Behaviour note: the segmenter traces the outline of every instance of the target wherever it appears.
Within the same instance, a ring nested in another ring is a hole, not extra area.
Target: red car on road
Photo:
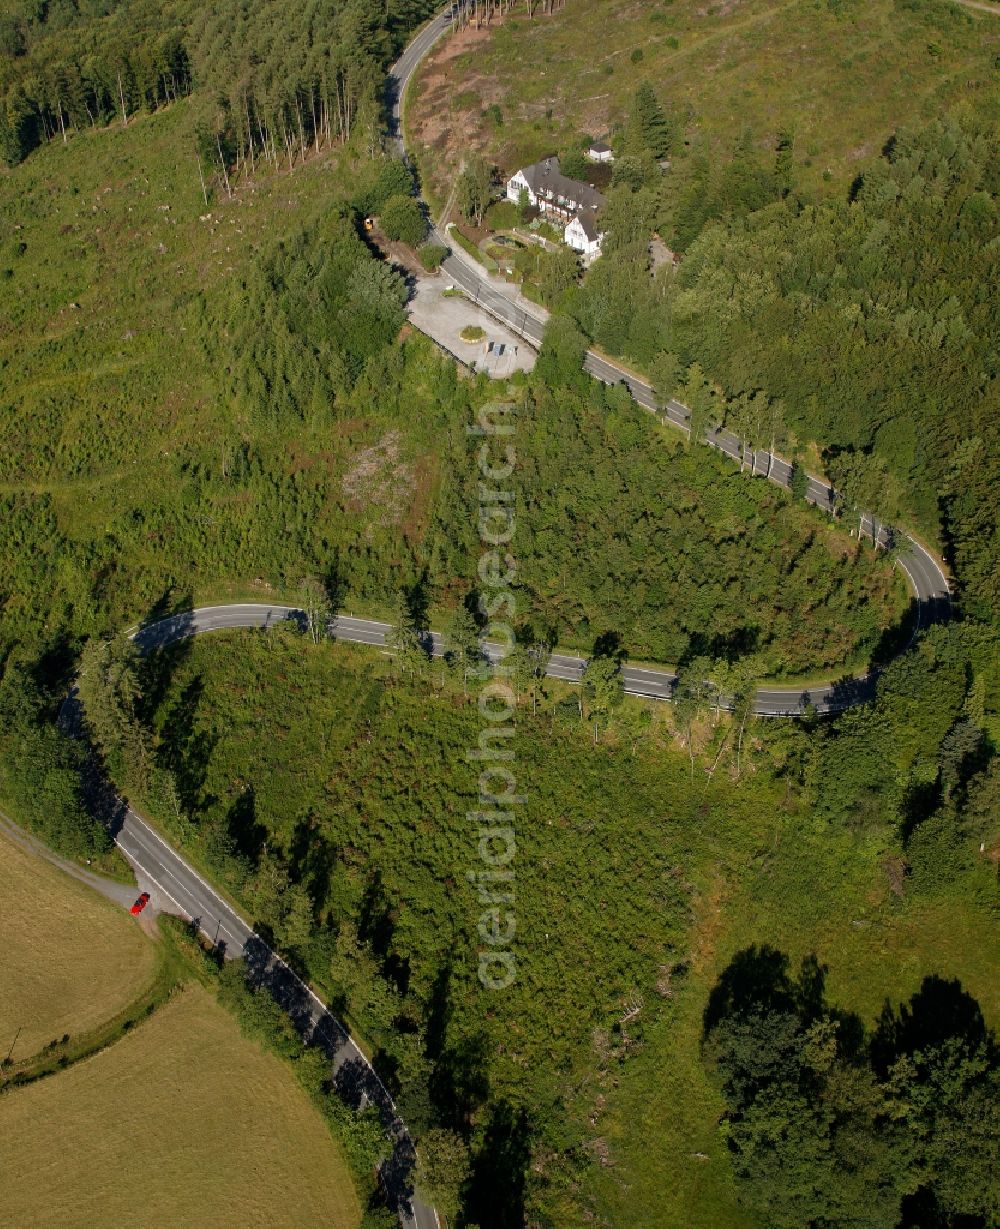
[[[143,892],[133,904],[130,911],[132,915],[138,915],[144,910],[150,900],[150,896],[148,892]]]

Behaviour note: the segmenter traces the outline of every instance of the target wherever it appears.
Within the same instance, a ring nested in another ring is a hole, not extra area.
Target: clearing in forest
[[[554,16],[527,21],[523,4],[502,22],[443,40],[415,80],[406,111],[409,140],[434,198],[446,199],[454,172],[472,150],[484,150],[506,174],[544,155],[573,146],[579,133],[599,138],[623,122],[638,83],[647,78],[697,154],[728,161],[737,143],[749,137],[767,159],[780,131],[794,132],[796,184],[813,195],[841,196],[866,159],[873,157],[900,126],[917,126],[958,101],[974,110],[996,107],[991,86],[1000,45],[1000,22],[943,0],[754,0],[709,4],[702,0],[665,0],[664,4],[623,0],[567,0]]]

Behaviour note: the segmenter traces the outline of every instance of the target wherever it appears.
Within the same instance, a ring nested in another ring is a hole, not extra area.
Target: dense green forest
[[[659,208],[659,171],[618,182],[606,210],[609,242],[580,289],[565,291],[559,301],[596,343],[645,367],[664,396],[677,395],[696,407],[706,401],[712,414],[759,448],[776,439],[786,450],[815,443],[835,480],[851,463],[880,466],[886,477],[871,486],[883,519],[906,521],[941,546],[958,580],[958,594],[972,617],[991,619],[997,610],[998,536],[992,481],[998,447],[997,299],[992,290],[998,279],[998,149],[995,128],[958,116],[894,137],[882,157],[863,167],[848,197],[838,204],[815,205],[795,191],[790,161],[771,170],[752,151],[741,151],[726,167],[727,186],[721,221],[703,213],[693,224],[660,219],[685,249],[678,271],[649,271],[648,237]],[[640,152],[657,140],[655,123],[637,124]],[[692,200],[705,201],[704,185],[692,192]]]
[[[147,0],[29,2],[7,6],[0,22],[0,157],[15,165],[46,139],[117,120],[125,125],[141,111],[152,111],[198,89],[214,100],[214,109],[205,114],[196,145],[209,173],[220,172],[229,188],[228,170],[254,171],[257,161],[292,163],[323,143],[348,141],[359,120],[371,136],[379,127],[383,71],[411,30],[434,9],[428,0],[391,0],[378,10],[354,0],[339,4],[314,3],[292,9],[276,4],[249,6],[237,1],[205,9],[187,1],[165,7]]]

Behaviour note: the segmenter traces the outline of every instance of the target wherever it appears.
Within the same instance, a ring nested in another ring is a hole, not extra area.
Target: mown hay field
[[[97,1027],[138,996],[154,978],[158,960],[157,948],[127,913],[50,864],[24,850],[0,832],[0,949],[2,956],[0,1007],[0,1058],[12,1051],[14,1061],[29,1058],[47,1043],[68,1033],[73,1036]]]
[[[357,1229],[362,1213],[347,1167],[321,1116],[281,1061],[241,1036],[236,1023],[203,987],[193,983],[117,1044],[63,1072],[0,1097],[0,1129],[5,1165],[0,1221],[11,1225],[109,1227],[132,1223],[208,1227],[325,1225],[328,1229]]]

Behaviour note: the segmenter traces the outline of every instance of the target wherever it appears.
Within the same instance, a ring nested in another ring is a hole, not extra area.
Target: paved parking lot
[[[494,378],[505,378],[516,370],[530,371],[536,362],[536,353],[523,339],[480,308],[463,295],[449,295],[445,293],[449,284],[444,277],[416,278],[415,292],[407,307],[411,323],[464,363],[479,370],[486,370]],[[486,335],[482,341],[474,343],[464,342],[460,336],[462,329],[469,325],[481,327]]]

